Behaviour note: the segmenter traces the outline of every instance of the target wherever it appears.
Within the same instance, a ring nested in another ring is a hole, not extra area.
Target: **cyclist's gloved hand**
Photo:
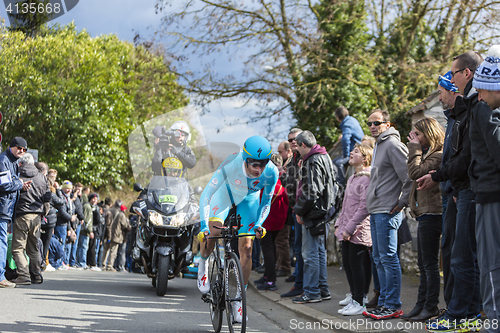
[[[263,227],[259,227],[254,229],[257,238],[260,239],[264,237],[265,237],[265,236],[267,232],[265,228]]]
[[[210,235],[208,230],[205,231],[200,231],[197,236],[197,237],[200,242],[204,242],[206,240],[206,236]]]

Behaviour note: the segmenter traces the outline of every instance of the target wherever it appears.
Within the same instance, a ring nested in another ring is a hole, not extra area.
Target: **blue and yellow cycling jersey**
[[[254,234],[253,229],[260,227],[269,214],[271,201],[278,178],[278,171],[275,165],[271,161],[266,165],[260,177],[254,178],[249,177],[245,170],[245,164],[241,152],[230,155],[219,167],[204,190],[201,196],[200,202],[201,232],[209,230],[208,225],[208,221],[219,221],[223,223],[229,212],[231,205],[231,200],[229,196],[228,188],[237,207],[237,212],[242,218],[239,234]],[[262,199],[260,199],[260,191],[263,191]]]

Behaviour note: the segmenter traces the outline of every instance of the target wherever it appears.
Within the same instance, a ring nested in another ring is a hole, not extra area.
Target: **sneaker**
[[[305,293],[300,296],[293,299],[293,303],[297,304],[314,303],[321,302],[321,298],[312,298],[308,297]]]
[[[366,307],[361,305],[356,301],[355,302],[354,298],[350,304],[350,308],[344,309],[345,310],[341,313],[345,316],[359,315],[366,311]]]
[[[366,294],[363,299],[363,305],[367,304],[368,302],[368,297]]]
[[[210,291],[210,287],[208,275],[208,264],[205,262],[208,261],[203,259],[199,261],[198,268],[198,276],[197,281],[198,289],[204,294],[208,293]]]
[[[52,265],[48,264],[45,269],[45,272],[51,272],[56,270]]]
[[[351,293],[347,293],[346,296],[346,298],[340,301],[339,304],[340,305],[345,306],[351,303],[352,299],[352,295]]]
[[[366,317],[374,319],[373,318],[373,316],[376,315],[380,314],[380,312],[385,308],[382,306],[378,306],[374,309],[369,311],[365,311],[361,314]]]
[[[430,332],[469,332],[470,330],[469,325],[467,320],[461,320],[453,319],[446,315],[433,319],[429,320],[426,324],[426,330]]]
[[[340,314],[343,314],[345,310],[346,311],[349,310],[353,304],[351,301],[349,304],[338,310],[339,315]]]
[[[257,289],[260,290],[268,290],[273,291],[278,289],[275,283],[276,282],[271,282],[271,285],[269,282],[265,282],[261,284],[259,284],[257,285]]]
[[[296,277],[293,275],[288,276],[285,280],[285,282],[295,282]]]
[[[241,303],[240,301],[236,301],[234,302],[233,303],[233,316],[234,322],[241,323],[242,321],[242,308]]]
[[[57,268],[57,270],[68,270],[70,269],[69,266],[68,266],[63,263],[62,265]]]
[[[0,288],[15,288],[16,286],[16,284],[7,280],[8,279],[3,279],[5,280],[0,281]]]
[[[294,297],[302,295],[303,291],[303,289],[301,288],[292,287],[290,291],[286,293],[280,295],[284,298],[289,297]]]
[[[254,284],[259,285],[257,284],[261,284],[267,282],[267,278],[264,276],[262,276],[262,277],[254,281]]]
[[[116,272],[116,269],[113,267],[106,267],[106,271]]]
[[[327,292],[322,291],[321,294],[321,299],[324,300],[329,300],[331,299],[331,295],[330,292],[326,291]]]
[[[94,266],[89,269],[92,271],[100,271],[98,272],[102,271],[102,269],[96,266]]]
[[[10,281],[16,285],[31,285],[31,279],[29,278],[27,278],[19,276],[15,279],[14,279]]]
[[[394,318],[398,318],[403,315],[403,310],[401,309],[397,309],[383,308],[381,312],[380,313],[376,315],[372,315],[372,318],[375,320],[380,320]]]

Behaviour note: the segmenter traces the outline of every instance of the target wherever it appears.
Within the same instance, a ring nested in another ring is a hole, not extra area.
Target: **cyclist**
[[[250,236],[238,238],[238,246],[245,287],[246,289],[252,266],[251,256],[254,233],[257,238],[264,237],[266,232],[262,225],[269,213],[271,201],[278,178],[278,170],[274,164],[269,162],[271,154],[271,146],[268,140],[260,136],[252,136],[245,141],[242,152],[233,154],[225,160],[214,174],[202,193],[200,201],[201,230],[198,237],[202,243],[200,252],[201,258],[198,268],[198,288],[203,293],[207,293],[211,290],[208,278],[208,266],[206,262],[216,243],[216,239],[207,239],[206,235],[218,236],[221,231],[213,227],[223,225],[233,201],[237,206],[237,212],[241,217],[241,227],[238,234]],[[234,318],[236,322],[242,322],[241,307],[241,302],[234,302],[233,306]],[[262,189],[262,199],[259,198]],[[206,241],[206,247],[202,244]]]

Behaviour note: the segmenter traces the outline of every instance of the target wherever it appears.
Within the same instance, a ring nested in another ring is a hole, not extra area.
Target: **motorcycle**
[[[141,193],[130,209],[131,213],[139,215],[139,221],[137,227],[135,241],[132,251],[132,257],[134,264],[139,266],[144,273],[150,278],[158,296],[165,295],[169,280],[177,276],[182,269],[190,265],[193,261],[192,245],[193,237],[199,228],[199,216],[198,205],[193,196],[193,192],[186,179],[168,174],[153,177],[145,189],[138,183],[134,184],[134,190]],[[168,161],[172,166],[181,162],[172,158]],[[201,188],[196,188],[194,193],[201,194]]]

